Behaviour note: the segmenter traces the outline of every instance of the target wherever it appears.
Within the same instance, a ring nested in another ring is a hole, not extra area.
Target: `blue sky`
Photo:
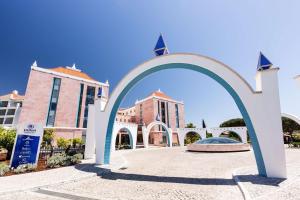
[[[76,64],[84,71],[99,81],[110,80],[111,92],[118,82],[128,71],[144,61],[154,57],[153,49],[160,32],[164,34],[165,40],[171,53],[188,52],[204,55],[214,58],[230,66],[239,73],[254,87],[256,68],[259,51],[263,52],[275,66],[280,67],[279,76],[282,111],[300,115],[300,89],[297,89],[293,77],[300,73],[299,61],[300,43],[299,13],[300,1],[255,0],[243,1],[228,0],[224,1],[215,0],[203,1],[193,0],[187,1],[177,0],[151,0],[88,1],[80,0],[11,1],[1,0],[0,5],[0,67],[1,71],[0,88],[0,94],[4,94],[16,89],[24,94],[31,64],[36,60],[39,66],[48,68]],[[191,122],[200,125],[201,119],[205,119],[208,126],[216,126],[226,119],[240,116],[238,109],[229,94],[219,85],[209,78],[195,72],[179,70],[167,70],[152,75],[141,81],[124,99],[123,106],[128,106],[134,103],[136,99],[144,97],[154,90],[159,88],[170,96],[185,102],[186,114],[186,122]]]

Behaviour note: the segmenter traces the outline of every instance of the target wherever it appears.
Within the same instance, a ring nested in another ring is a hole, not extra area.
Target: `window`
[[[51,97],[50,102],[48,114],[47,119],[46,126],[54,126],[55,120],[55,118],[57,106],[59,94],[61,82],[61,79],[59,78],[54,78],[53,81],[53,85]]]
[[[170,127],[169,119],[169,115],[168,102],[166,102],[166,106],[167,120],[167,126]]]
[[[4,124],[12,124],[13,122],[13,117],[8,117],[10,118],[6,118]]]
[[[0,118],[0,125],[2,125],[4,121],[4,118]]]
[[[166,117],[165,106],[165,102],[161,102],[161,119],[163,123],[166,123]]]
[[[0,107],[7,107],[8,105],[8,101],[0,101]]]
[[[8,115],[15,115],[15,109],[8,109],[7,113],[5,114]]]
[[[175,104],[176,120],[176,127],[179,128],[179,117],[178,104]]]
[[[140,124],[143,124],[143,106],[144,105],[140,104],[140,120],[139,118]]]
[[[0,116],[4,116],[6,112],[6,109],[2,109],[1,111],[0,109]]]
[[[79,128],[80,126],[81,108],[82,110],[82,100],[83,96],[84,84],[80,84],[80,89],[79,100],[78,107],[77,118],[76,127]]]
[[[86,94],[85,105],[84,115],[83,128],[87,128],[88,116],[88,105],[90,104],[94,104],[95,94],[95,87],[89,86],[87,86],[87,90]]]

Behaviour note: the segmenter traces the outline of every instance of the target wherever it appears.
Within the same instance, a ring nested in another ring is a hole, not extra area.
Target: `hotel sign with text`
[[[25,164],[37,164],[39,154],[40,146],[42,140],[43,134],[43,128],[41,124],[36,124],[28,123],[30,124],[25,124],[18,127],[14,146],[13,151],[11,162],[11,167],[16,168],[20,165]]]

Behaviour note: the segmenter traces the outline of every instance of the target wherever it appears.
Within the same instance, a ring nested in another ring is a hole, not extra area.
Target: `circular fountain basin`
[[[187,146],[187,150],[189,151],[208,152],[232,152],[249,151],[250,149],[250,145],[228,138],[222,137],[211,137],[213,138],[202,139],[204,140],[199,140],[196,142]]]

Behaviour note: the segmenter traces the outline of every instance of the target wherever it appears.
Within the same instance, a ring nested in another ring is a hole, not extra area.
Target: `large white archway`
[[[150,74],[161,70],[172,69],[186,69],[196,71],[209,76],[223,86],[226,91],[232,96],[244,119],[252,142],[258,170],[259,174],[264,176],[286,178],[285,156],[282,136],[281,115],[277,76],[278,68],[271,68],[266,70],[258,71],[256,75],[256,92],[251,87],[240,75],[224,64],[208,57],[192,54],[170,54],[152,59],[138,66],[128,73],[118,84],[107,103],[103,112],[101,110],[101,101],[95,101],[95,120],[102,123],[95,123],[96,137],[96,162],[100,164],[109,164],[110,160],[110,156],[113,125],[115,121],[116,114],[122,100],[129,90],[139,81]]]
[[[147,128],[143,127],[143,138],[144,146],[146,149],[149,145],[149,136],[152,128],[155,126],[159,125],[163,127],[166,131],[167,132],[168,144],[169,147],[172,147],[172,129],[168,128],[168,127],[165,123],[158,121],[154,121],[147,125],[149,126],[145,127]]]
[[[205,139],[206,137],[206,128],[178,128],[177,130],[180,146],[184,146],[184,140],[187,134],[191,132],[194,132],[200,135],[201,139]]]

